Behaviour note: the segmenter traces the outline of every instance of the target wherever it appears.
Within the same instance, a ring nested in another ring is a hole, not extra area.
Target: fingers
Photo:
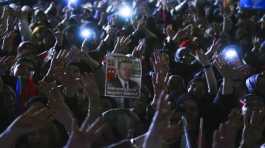
[[[37,111],[32,113],[30,116],[30,117],[38,119],[43,121],[49,119],[53,119],[52,114],[50,110],[47,108],[45,107]]]
[[[5,58],[5,56],[1,57],[0,58],[0,63],[4,63],[3,62]]]
[[[170,75],[169,73],[166,73],[166,75],[164,79],[164,84],[168,84]]]
[[[132,37],[128,36],[126,37],[124,37],[123,43],[125,43],[125,45],[129,45],[132,41],[130,38]]]
[[[139,44],[138,46],[138,50],[142,50],[143,47],[146,41],[145,39],[142,39]]]
[[[165,114],[169,112],[171,108],[171,103],[167,100],[169,100],[169,95],[165,92],[167,91],[163,90],[160,95],[159,97],[157,109],[159,111],[163,114]]]
[[[60,50],[57,55],[55,59],[59,59],[63,51],[64,50]]]
[[[157,69],[156,71],[155,62],[154,56],[151,56],[149,59],[150,62],[152,66],[155,73],[156,73]]]
[[[70,54],[70,52],[66,50],[60,50],[57,55],[55,59],[56,59],[56,64],[61,63],[66,63],[64,62],[68,59],[67,58]]]
[[[264,127],[265,114],[264,111],[265,111],[264,108],[261,108],[261,109],[253,111],[252,112],[250,119],[250,124],[255,127]]]
[[[64,55],[66,51],[65,50],[61,50],[56,54],[54,54],[54,56],[51,61],[51,66],[50,64],[49,72],[47,73],[55,75],[55,71],[57,70],[58,72],[60,69],[64,69],[66,59],[61,57],[65,56]]]
[[[54,118],[51,111],[48,108],[44,107],[40,109],[38,108],[30,110],[27,112],[23,114],[24,121],[27,126],[27,124],[31,124],[36,128],[38,128],[42,126],[47,124],[49,122],[53,120],[54,120]]]
[[[79,129],[76,119],[72,118],[71,131],[72,133],[79,132]]]
[[[258,119],[258,115],[257,111],[252,111],[251,117],[250,120],[250,124],[252,125],[256,124]]]
[[[54,119],[51,113],[48,109],[44,107],[45,108],[38,109],[40,108],[36,109],[29,110],[20,116],[15,121],[14,125],[13,125],[15,128],[23,133],[27,133],[41,128],[48,124],[49,123]]]
[[[64,97],[61,92],[61,90],[57,87],[53,87],[55,88],[52,88],[50,92],[48,106],[52,108],[55,106],[58,106],[56,105],[60,104],[64,103]]]
[[[0,57],[0,64],[3,66],[8,67],[12,65],[13,63],[14,65],[15,57],[13,56],[2,56],[4,57]]]
[[[96,119],[91,125],[92,126],[89,126],[86,130],[86,132],[90,132],[94,133],[98,132],[98,130],[104,126],[104,121],[102,117],[100,117]]]
[[[152,76],[152,82],[154,91],[158,97],[162,90],[168,88],[166,87],[169,80],[169,76],[170,76],[167,71],[164,70],[163,65],[165,65],[161,63],[161,56],[160,52],[156,49],[154,53],[153,54],[152,58],[150,58],[150,62],[152,63],[154,71],[154,74]]]
[[[78,130],[81,131],[85,131],[90,125],[89,120],[89,116],[86,116],[86,117],[82,124],[81,125],[80,129]]]
[[[215,130],[213,136],[213,140],[214,140],[213,144],[215,144],[219,143],[221,135],[219,131],[217,130]]]
[[[10,57],[8,56],[4,58],[3,61],[5,64],[9,59],[10,61]]]

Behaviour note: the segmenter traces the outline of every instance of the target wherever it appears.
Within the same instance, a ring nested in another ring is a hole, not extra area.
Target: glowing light
[[[225,58],[228,59],[233,59],[238,57],[238,54],[236,50],[234,49],[228,49],[225,53]]]
[[[68,0],[68,3],[71,4],[75,4],[79,1],[77,0]]]
[[[92,37],[92,31],[91,30],[86,28],[87,29],[81,29],[81,37],[86,39]]]
[[[130,7],[125,5],[126,6],[121,7],[118,12],[118,15],[122,17],[127,18],[131,17],[133,15],[133,11]]]
[[[224,48],[223,49],[221,55],[222,53],[223,58],[229,62],[240,61],[241,61],[240,59],[240,55],[241,49],[238,45],[234,44],[230,44],[232,45],[229,45]]]
[[[67,4],[68,8],[73,8],[77,5],[78,1],[79,0],[67,0],[68,6]]]

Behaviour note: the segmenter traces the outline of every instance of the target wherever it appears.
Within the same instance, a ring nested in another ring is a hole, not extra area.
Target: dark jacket
[[[119,88],[123,88],[122,85],[121,81],[117,78],[113,79],[115,80],[110,81],[110,83],[109,83],[111,87]],[[129,80],[128,83],[129,87],[128,85],[129,89],[137,89],[138,91],[139,87],[139,86],[135,81]]]

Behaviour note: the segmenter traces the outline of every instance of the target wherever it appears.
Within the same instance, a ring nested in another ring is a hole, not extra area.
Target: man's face
[[[119,74],[120,78],[121,78],[125,80],[129,80],[131,76],[132,70],[132,64],[128,63],[121,63],[120,67],[119,68]]]

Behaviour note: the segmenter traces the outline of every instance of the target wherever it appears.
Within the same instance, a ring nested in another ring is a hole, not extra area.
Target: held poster
[[[126,55],[108,55],[106,58],[106,73],[105,92],[105,96],[120,98],[139,98],[140,96],[141,85],[142,71],[142,67],[140,59],[124,56]]]

